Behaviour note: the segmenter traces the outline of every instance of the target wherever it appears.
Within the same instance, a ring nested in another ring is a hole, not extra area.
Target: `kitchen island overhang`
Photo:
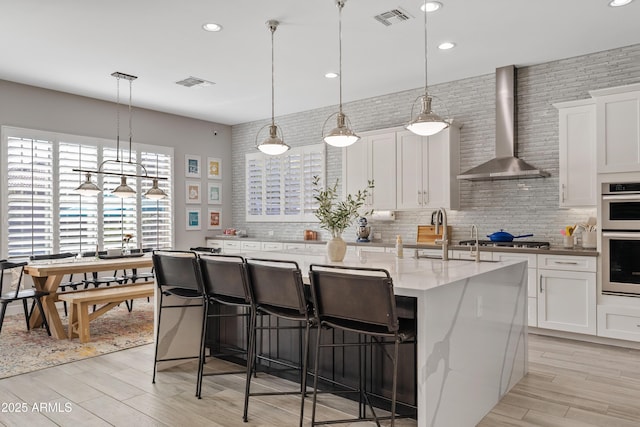
[[[431,259],[399,258],[392,254],[373,252],[349,253],[341,263],[332,263],[322,254],[296,250],[290,251],[249,252],[240,255],[250,258],[289,260],[296,261],[305,276],[311,264],[335,264],[344,266],[385,268],[391,274],[394,284],[394,291],[397,296],[415,298],[417,335],[415,376],[418,426],[475,426],[527,372],[527,261],[485,262],[476,263],[462,260],[443,261]]]

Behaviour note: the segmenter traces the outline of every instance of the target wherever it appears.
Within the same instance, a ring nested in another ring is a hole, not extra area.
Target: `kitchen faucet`
[[[474,257],[475,262],[480,262],[479,242],[478,237],[478,229],[476,224],[472,224],[471,229],[471,240],[475,239],[475,242],[475,243],[470,249],[471,256]],[[475,238],[474,237],[474,230],[475,232]]]
[[[447,218],[445,209],[441,207],[437,210],[438,214],[436,216],[438,219],[439,214],[442,213],[442,224],[443,230],[442,235],[442,239],[438,240],[435,240],[435,243],[442,243],[442,260],[447,262],[449,258],[448,255],[448,243],[447,222]],[[439,229],[440,223],[436,219],[435,224],[435,233],[439,235]]]

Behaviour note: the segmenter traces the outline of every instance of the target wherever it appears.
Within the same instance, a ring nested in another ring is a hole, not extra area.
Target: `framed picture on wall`
[[[186,208],[186,230],[201,230],[201,217],[200,219],[201,211],[199,207],[197,208]]]
[[[207,175],[208,179],[222,179],[221,168],[221,159],[217,158],[207,157]]]
[[[197,204],[201,203],[202,198],[201,197],[201,186],[200,182],[196,181],[185,181],[185,196],[187,204]]]
[[[191,155],[187,154],[185,157],[185,177],[190,178],[201,178],[201,157],[197,155]]]
[[[220,183],[209,182],[208,185],[207,200],[208,204],[222,204],[222,184]]]
[[[207,229],[211,230],[216,229],[221,229],[221,215],[220,210],[216,209],[209,209],[207,219],[208,223],[207,225]]]

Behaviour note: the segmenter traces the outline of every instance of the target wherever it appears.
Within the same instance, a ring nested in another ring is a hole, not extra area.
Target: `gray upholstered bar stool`
[[[248,368],[238,371],[231,371],[204,373],[205,353],[205,341],[210,325],[210,319],[235,317],[236,318],[248,318],[247,327],[247,345],[244,351],[234,347],[233,352],[243,352],[247,360],[247,367],[249,363],[248,338],[253,327],[252,322],[255,318],[251,313],[251,298],[247,280],[246,265],[243,257],[234,255],[215,255],[202,253],[199,257],[200,268],[202,272],[205,297],[207,301],[204,314],[205,322],[202,332],[197,387],[197,397],[201,399],[202,381],[203,376],[208,376],[245,373]],[[224,306],[236,307],[236,311],[232,313],[221,313],[214,310],[216,304]]]
[[[167,309],[181,309],[198,307],[205,311],[206,300],[203,289],[203,281],[197,254],[190,251],[179,251],[155,250],[152,256],[157,285],[160,293],[160,302],[158,308],[158,315],[154,357],[154,366],[152,383],[155,383],[157,362],[168,361],[198,359],[200,355],[183,357],[158,359],[158,349],[160,329],[163,311]],[[185,300],[184,304],[165,304],[164,298],[169,296],[176,297]],[[203,329],[204,327],[204,315],[203,317]],[[199,348],[203,345],[200,342]]]
[[[392,280],[387,270],[369,268],[345,267],[330,265],[311,265],[309,273],[312,296],[316,318],[319,323],[316,346],[313,393],[312,426],[326,424],[349,423],[364,421],[375,421],[378,426],[381,419],[390,419],[393,427],[396,417],[396,393],[399,344],[413,340],[415,336],[415,330],[410,326],[406,329],[402,328],[396,310],[396,304]],[[322,332],[331,329],[350,331],[371,338],[371,342],[384,346],[394,344],[394,351],[392,356],[385,349],[385,354],[391,359],[393,366],[391,409],[391,415],[386,417],[377,416],[361,380],[359,388],[360,400],[366,402],[374,417],[366,418],[366,411],[361,411],[357,418],[315,421],[318,389],[319,365],[320,348],[329,348],[370,345],[363,342],[322,344]]]
[[[305,286],[302,280],[302,275],[297,263],[289,261],[262,259],[247,259],[247,267],[249,288],[253,299],[252,326],[249,343],[249,358],[252,363],[248,363],[243,421],[248,421],[248,405],[250,396],[256,396],[292,394],[300,394],[301,398],[300,416],[299,423],[303,426],[304,402],[306,391],[310,329],[314,324],[314,318],[311,305],[305,295]],[[257,326],[256,318],[258,314],[268,315],[297,322],[304,328],[303,347],[300,366],[300,389],[295,391],[251,393],[250,388],[252,375],[256,367],[256,336],[258,330],[262,331],[265,329]]]

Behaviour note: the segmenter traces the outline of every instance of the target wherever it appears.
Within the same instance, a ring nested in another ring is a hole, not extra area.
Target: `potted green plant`
[[[355,195],[347,194],[344,200],[338,200],[338,178],[333,186],[328,186],[325,188],[320,187],[320,177],[313,176],[314,198],[318,204],[318,208],[314,212],[315,216],[320,220],[320,227],[330,232],[332,237],[327,244],[327,252],[328,256],[331,261],[342,261],[346,253],[346,244],[341,236],[345,229],[349,227],[355,219],[363,215],[369,215],[373,211],[362,212],[358,212],[365,204],[367,198],[374,186],[374,182],[370,179],[366,188],[358,191]]]

